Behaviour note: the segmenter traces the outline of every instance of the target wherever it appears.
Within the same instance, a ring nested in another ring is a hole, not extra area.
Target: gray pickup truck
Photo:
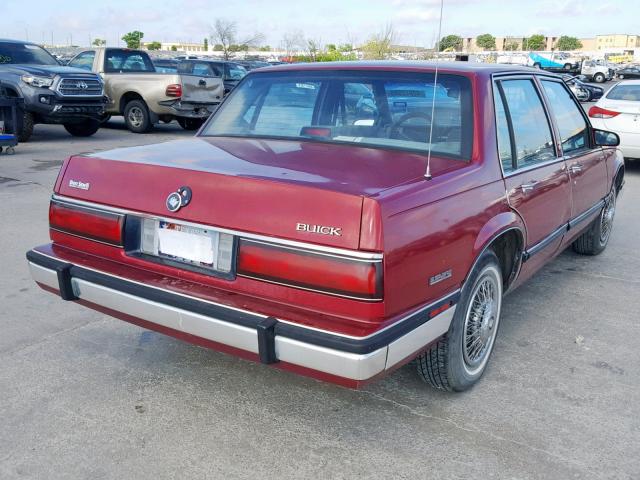
[[[9,125],[9,131],[16,132],[19,141],[24,142],[31,138],[36,123],[61,124],[72,136],[91,136],[101,127],[99,121],[104,115],[105,98],[102,79],[93,73],[60,65],[56,59],[45,50],[36,44],[21,41],[0,39],[0,95],[23,98],[23,106],[17,121],[18,125]]]
[[[224,86],[221,78],[204,77],[157,72],[148,54],[144,51],[120,48],[92,48],[79,53],[67,65],[99,74],[105,83],[105,92],[109,100],[106,109],[105,119],[112,115],[122,115],[129,130],[136,133],[144,133],[150,131],[159,120],[167,123],[175,119],[186,130],[197,130],[224,98]]]

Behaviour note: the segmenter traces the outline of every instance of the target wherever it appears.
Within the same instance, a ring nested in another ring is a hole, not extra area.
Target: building
[[[631,49],[640,48],[640,35],[614,34],[609,34],[605,35],[596,35],[596,46],[597,50],[627,49]]]
[[[194,53],[206,53],[208,50],[204,47],[203,43],[174,42],[160,42],[161,46],[160,50],[167,51],[177,51],[184,52],[189,54]],[[141,42],[141,49],[148,49],[148,44],[154,42]]]

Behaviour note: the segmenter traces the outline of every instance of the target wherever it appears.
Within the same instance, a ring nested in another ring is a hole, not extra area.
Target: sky
[[[83,2],[76,0],[0,0],[0,38],[26,39],[44,43],[70,44],[85,46],[95,37],[106,39],[108,45],[115,46],[124,33],[134,30],[144,31],[144,41],[160,41],[201,42],[212,33],[212,26],[217,18],[238,22],[238,35],[241,39],[260,34],[265,38],[262,43],[274,47],[282,45],[283,36],[298,33],[323,45],[329,43],[360,43],[389,24],[393,26],[396,44],[432,47],[437,36],[440,0],[324,0],[318,1],[248,0],[223,1],[201,0],[95,0]],[[442,34],[457,34],[467,38],[489,32],[495,36],[525,36],[537,33],[556,36],[592,37],[598,34],[619,33],[640,34],[640,3],[636,0],[532,0],[515,2],[506,0],[444,0]]]

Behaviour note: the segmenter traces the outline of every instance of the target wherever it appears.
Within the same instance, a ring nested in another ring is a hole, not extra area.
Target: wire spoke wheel
[[[471,375],[475,375],[483,369],[491,352],[498,328],[502,293],[498,275],[493,270],[488,269],[478,281],[472,293],[471,299],[466,314],[462,338],[464,363],[465,370]]]
[[[615,214],[616,204],[616,197],[615,192],[612,192],[607,199],[606,203],[601,213],[600,220],[600,240],[601,244],[607,243],[609,237],[613,226],[613,222]]]

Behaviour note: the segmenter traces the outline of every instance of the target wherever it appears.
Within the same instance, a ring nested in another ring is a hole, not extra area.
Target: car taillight
[[[171,84],[166,87],[166,91],[165,92],[166,96],[173,97],[181,97],[182,95],[182,85],[180,84]]]
[[[620,112],[611,111],[594,105],[590,108],[588,112],[588,116],[592,118],[598,118],[607,119],[612,118],[620,114]]]
[[[236,274],[305,289],[361,299],[376,300],[382,299],[382,262],[355,259],[259,242],[250,240],[241,239],[239,245]]]
[[[66,233],[118,246],[122,246],[122,231],[124,223],[124,215],[101,210],[58,202],[55,200],[51,202],[49,212],[49,220],[50,228]]]

